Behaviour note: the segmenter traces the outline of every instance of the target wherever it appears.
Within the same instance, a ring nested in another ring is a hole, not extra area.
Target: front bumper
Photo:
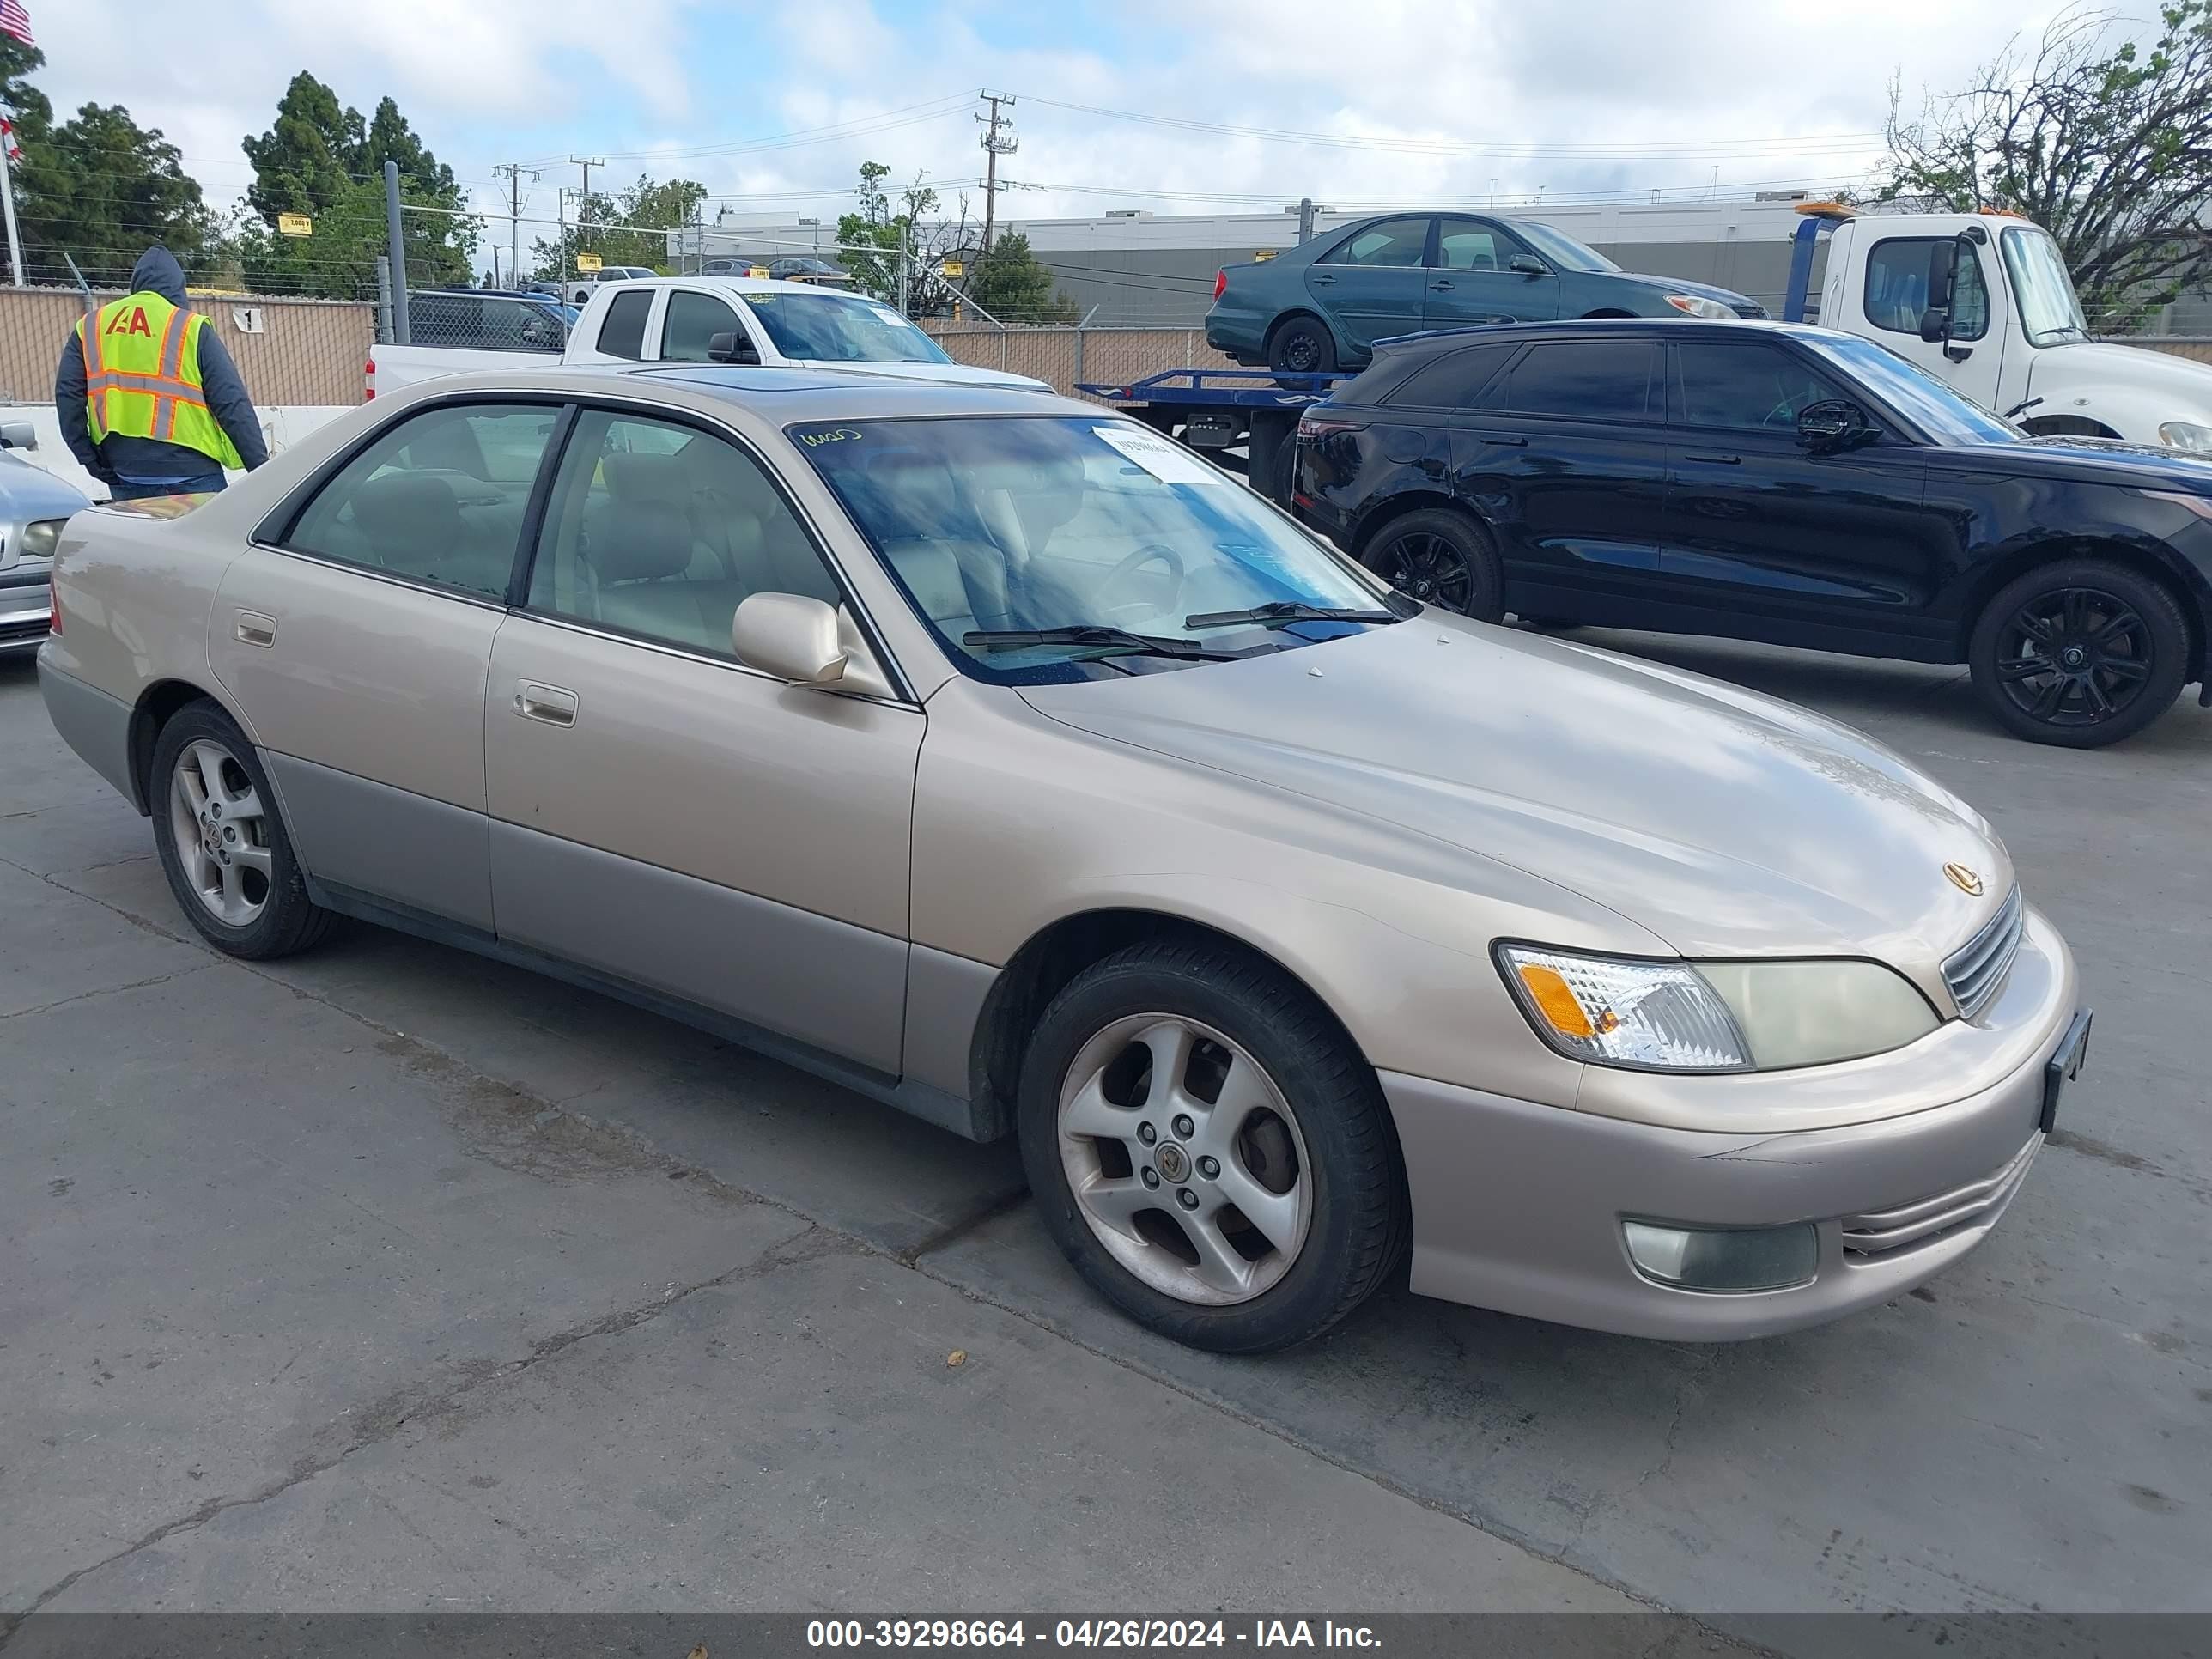
[[[48,636],[51,607],[49,580],[43,577],[30,582],[12,582],[0,587],[0,655],[35,652]]]
[[[1884,1119],[1881,1101],[1868,1101],[1868,1121],[1841,1127],[1782,1133],[1695,1132],[1572,1111],[1398,1073],[1382,1075],[1407,1168],[1414,1222],[1412,1289],[1448,1300],[1614,1333],[1675,1340],[1736,1340],[1812,1326],[1897,1297],[1959,1260],[1985,1237],[2023,1184],[2040,1145],[2046,1072],[2076,1017],[2076,976],[2063,941],[2037,918],[2044,971],[2021,974],[1985,1013],[1991,1045],[2016,1056],[2022,1021],[2039,1031],[2028,1060],[1948,1103]],[[1812,1222],[1819,1237],[1819,1261],[1811,1281],[1786,1290],[1724,1294],[1674,1289],[1640,1274],[1628,1256],[1622,1222],[1632,1218],[1723,1229]],[[1819,1080],[1823,1068],[1769,1076],[1778,1097]],[[1956,1066],[1955,1043],[1939,1063]]]

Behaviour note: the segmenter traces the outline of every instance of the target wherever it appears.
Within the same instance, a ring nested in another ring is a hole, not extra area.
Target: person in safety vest
[[[156,245],[139,258],[131,277],[133,291],[80,321],[64,348],[56,380],[55,401],[64,440],[77,459],[120,501],[222,489],[225,469],[256,469],[269,459],[256,413],[234,362],[205,318],[186,310],[184,270],[168,251]]]

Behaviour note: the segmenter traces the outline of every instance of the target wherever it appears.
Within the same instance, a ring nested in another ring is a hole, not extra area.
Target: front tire
[[[1287,1347],[1320,1334],[1353,1310],[1398,1267],[1404,1255],[1406,1201],[1386,1109],[1374,1073],[1310,994],[1271,966],[1208,942],[1161,940],[1130,946],[1085,969],[1052,1002],[1033,1033],[1020,1079],[1019,1128],[1024,1161],[1048,1232],[1087,1283],[1142,1325],[1185,1344],[1222,1352],[1257,1353]]]
[[[176,901],[203,938],[226,954],[250,960],[291,955],[319,941],[336,918],[310,900],[266,775],[251,743],[220,705],[204,699],[182,708],[161,729],[155,745],[149,781],[157,852]]]
[[[1970,643],[1969,663],[1973,685],[1984,707],[2012,733],[2029,740],[2075,749],[2115,744],[2142,731],[2175,702],[2184,684],[2190,636],[2179,605],[2164,586],[2124,566],[2096,558],[2075,558],[2032,569],[2000,590],[1984,606]]]
[[[1413,511],[1385,525],[1368,545],[1363,558],[1369,568],[1409,597],[1485,622],[1498,623],[1504,616],[1502,568],[1486,530],[1466,514],[1440,507]]]

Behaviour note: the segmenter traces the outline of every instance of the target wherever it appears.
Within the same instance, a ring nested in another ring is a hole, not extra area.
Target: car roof
[[[841,299],[862,301],[871,304],[879,303],[865,296],[824,288],[818,283],[776,278],[758,278],[719,275],[702,275],[689,276],[635,278],[599,285],[611,289],[618,287],[653,288],[683,286],[718,289],[741,294],[775,293],[830,294]]]
[[[1825,337],[1837,333],[1814,325],[1765,319],[1625,317],[1471,325],[1466,327],[1419,331],[1378,339],[1372,347],[1376,358],[1441,351],[1489,341],[1516,343],[1530,340],[1566,337],[1601,337],[1650,334],[1668,337],[1704,337],[1714,335]]]

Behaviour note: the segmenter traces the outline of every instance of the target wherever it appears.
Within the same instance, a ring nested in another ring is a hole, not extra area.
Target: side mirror
[[[1811,402],[1799,411],[1796,423],[1798,440],[1802,447],[1816,453],[1844,447],[1861,441],[1875,431],[1856,404],[1842,398]]]
[[[889,696],[891,689],[848,613],[816,599],[791,593],[764,592],[750,595],[738,606],[732,625],[732,646],[740,662],[796,684],[822,690],[869,696]]]
[[[1922,312],[1918,324],[1918,336],[1926,343],[1942,343],[1950,337],[1952,324],[1948,308],[1940,309],[1932,307]]]
[[[1549,274],[1548,269],[1541,261],[1531,254],[1522,253],[1512,256],[1507,262],[1507,269],[1511,271],[1530,276],[1542,276]]]
[[[0,424],[0,447],[34,451],[40,447],[34,425],[27,421],[9,421]]]
[[[758,365],[761,361],[757,349],[748,337],[737,331],[718,331],[710,336],[707,356],[712,362],[744,365]]]

